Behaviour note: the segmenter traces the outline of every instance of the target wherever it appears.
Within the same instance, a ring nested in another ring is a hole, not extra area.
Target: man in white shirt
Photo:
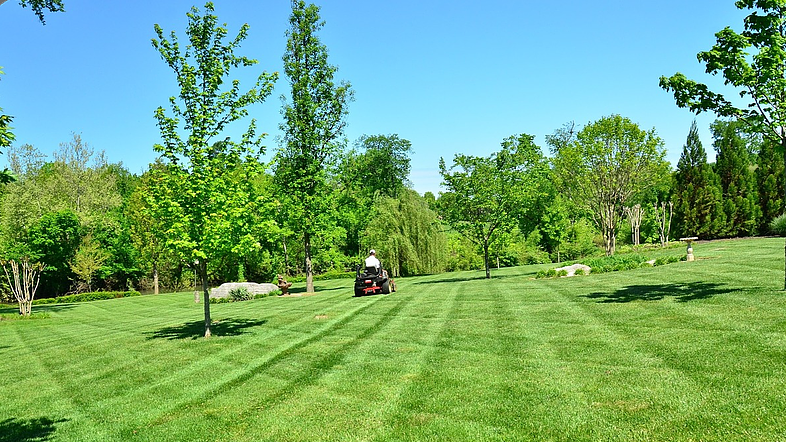
[[[369,250],[369,255],[365,260],[365,265],[367,268],[370,267],[374,267],[378,270],[376,271],[379,272],[381,265],[380,261],[376,258],[374,249]]]

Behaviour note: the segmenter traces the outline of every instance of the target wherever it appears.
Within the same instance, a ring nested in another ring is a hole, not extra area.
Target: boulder
[[[567,271],[567,277],[575,276],[575,270],[582,269],[585,275],[590,273],[592,269],[588,266],[583,264],[575,264],[573,265],[559,268],[555,269],[558,273],[563,270]]]
[[[214,298],[229,298],[229,292],[234,289],[244,287],[253,295],[262,294],[266,294],[279,289],[275,284],[269,283],[262,283],[262,284],[250,282],[243,282],[239,283],[225,283],[218,287],[211,289],[210,296]]]

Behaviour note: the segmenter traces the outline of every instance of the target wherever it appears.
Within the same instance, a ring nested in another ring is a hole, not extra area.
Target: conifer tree
[[[697,236],[704,239],[715,238],[722,223],[722,209],[720,203],[720,190],[717,186],[717,181],[712,168],[707,162],[707,155],[699,138],[697,126],[695,120],[692,124],[675,172],[675,191],[674,195],[675,211],[675,228],[679,236]]]
[[[768,231],[768,226],[771,221],[784,212],[783,195],[784,181],[783,183],[784,164],[776,150],[777,147],[773,141],[766,139],[761,143],[757,158],[758,166],[756,170],[756,174],[758,189],[759,205],[761,212],[761,217],[759,221],[759,232],[764,233]]]
[[[755,234],[757,230],[760,211],[757,198],[755,177],[750,166],[750,158],[745,141],[740,134],[741,126],[739,122],[718,120],[712,126],[712,131],[715,139],[714,144],[717,153],[716,160],[716,173],[718,174],[723,194],[723,209],[726,219],[725,228],[720,232],[721,236],[729,237],[744,236]]]

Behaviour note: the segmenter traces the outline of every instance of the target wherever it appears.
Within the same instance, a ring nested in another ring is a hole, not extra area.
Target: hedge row
[[[84,293],[60,296],[53,298],[47,298],[37,299],[33,301],[33,305],[46,304],[74,303],[101,300],[121,298],[136,296],[141,296],[141,293],[137,291],[128,291],[122,292],[118,291],[108,292],[96,292]]]
[[[579,262],[591,268],[591,273],[603,273],[636,269],[641,267],[658,266],[664,265],[685,260],[685,255],[677,255],[665,256],[657,258],[653,264],[649,264],[650,259],[644,256],[636,254],[629,255],[615,255],[607,257],[593,258],[589,258]],[[549,278],[566,276],[568,271],[562,270],[550,269],[546,271],[540,271],[536,274],[536,278]],[[584,273],[577,271],[577,275]]]
[[[333,270],[322,274],[313,276],[315,281],[327,280],[340,279],[354,279],[356,276],[356,272],[352,271],[347,272],[345,271],[337,271]],[[286,279],[289,282],[306,282],[306,276],[294,276]]]

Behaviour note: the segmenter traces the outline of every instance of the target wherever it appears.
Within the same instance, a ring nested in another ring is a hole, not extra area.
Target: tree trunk
[[[286,237],[284,237],[282,241],[284,256],[285,272],[284,270],[285,276],[291,276],[289,270],[288,255],[286,239]]]
[[[159,294],[159,275],[158,271],[157,264],[154,263],[153,266],[154,292],[155,296]]]
[[[205,338],[209,338],[211,335],[211,323],[209,291],[208,284],[207,269],[207,265],[206,260],[202,259],[199,262],[199,271],[201,279],[203,292],[203,297],[205,321]]]
[[[307,293],[314,293],[313,271],[311,257],[311,252],[310,235],[307,231],[304,235],[304,246],[305,262],[306,282],[307,286],[306,289]]]
[[[486,279],[490,279],[489,253],[488,250],[489,249],[488,240],[484,240],[483,248],[484,250],[484,261],[485,265]]]

